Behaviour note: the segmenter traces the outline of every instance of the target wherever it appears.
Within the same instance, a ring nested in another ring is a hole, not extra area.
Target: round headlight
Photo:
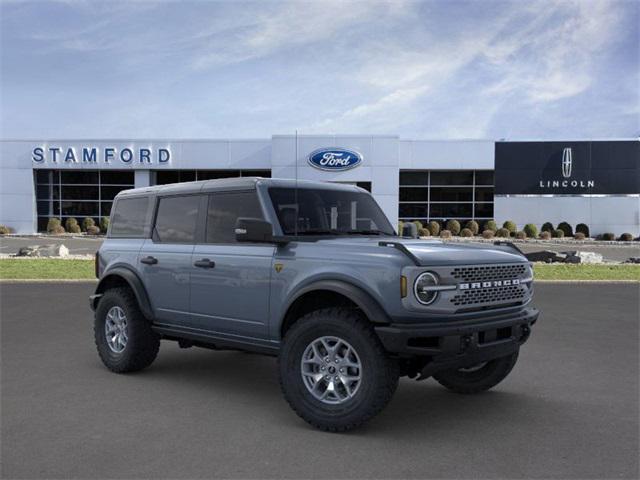
[[[414,294],[419,302],[424,305],[428,305],[434,302],[438,295],[438,291],[432,288],[438,286],[438,279],[436,275],[429,272],[425,272],[418,276],[414,284]]]

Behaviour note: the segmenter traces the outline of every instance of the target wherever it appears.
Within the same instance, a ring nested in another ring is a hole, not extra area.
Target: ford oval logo
[[[351,150],[340,148],[324,148],[313,151],[309,155],[308,160],[309,164],[315,168],[328,171],[341,171],[351,169],[359,165],[362,161],[362,155],[358,152]]]

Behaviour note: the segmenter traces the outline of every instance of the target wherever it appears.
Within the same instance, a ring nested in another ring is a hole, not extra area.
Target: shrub
[[[100,227],[101,232],[106,233],[108,229],[110,222],[110,217],[101,217],[99,224],[99,229]]]
[[[524,233],[529,237],[532,238],[536,238],[538,234],[538,230],[535,224],[528,223],[530,224],[526,224],[523,228]]]
[[[584,240],[586,238],[584,233],[580,232],[576,232],[574,235],[574,239],[577,240]]]
[[[72,217],[69,217],[65,222],[65,228],[67,232],[72,233],[80,233],[81,229],[76,219]]]
[[[446,229],[450,231],[452,235],[457,235],[460,233],[461,227],[459,221],[455,220],[448,220],[446,223]]]
[[[452,236],[452,232],[446,229],[440,232],[440,237],[443,238],[451,238]]]
[[[0,234],[5,235],[11,233],[12,233],[12,229],[9,227],[4,225],[0,225]]]
[[[496,231],[496,236],[502,238],[506,238],[510,237],[510,233],[508,229],[504,228],[501,228]]]
[[[438,236],[440,232],[441,228],[440,223],[436,221],[433,220],[429,222],[428,227],[430,231],[432,236]]]
[[[477,235],[479,232],[479,225],[476,221],[470,220],[465,224],[465,228],[470,230],[471,231],[473,235]]]
[[[565,236],[565,232],[563,230],[559,229],[555,229],[552,233],[552,236],[555,238],[562,238]]]
[[[87,227],[86,232],[87,234],[92,235],[96,235],[100,234],[100,228],[94,225],[91,225]]]
[[[630,233],[624,233],[622,234],[621,234],[618,240],[626,242],[633,241],[633,235]]]
[[[403,235],[403,228],[404,224],[402,221],[398,221],[397,228],[398,235],[401,236]],[[101,221],[101,229],[102,227],[102,219]]]
[[[460,236],[463,237],[473,237],[474,235],[471,229],[467,228],[463,228],[460,232]]]
[[[48,233],[56,235],[63,234],[65,233],[65,230],[63,226],[61,225],[56,225]]]
[[[576,225],[576,230],[575,228],[576,233],[580,233],[584,234],[585,237],[590,237],[590,233],[589,228],[586,224],[582,223],[580,223]]]
[[[82,230],[86,232],[90,226],[95,226],[95,222],[93,218],[89,217],[87,217],[82,220]]]
[[[508,230],[511,236],[512,236],[516,233],[517,229],[517,227],[515,223],[512,221],[508,220],[503,223],[503,228]]]
[[[553,229],[553,224],[550,222],[546,222],[542,225],[541,230],[543,232],[553,232],[554,228]]]
[[[416,225],[416,227],[417,231],[421,231],[419,230],[423,228],[423,225],[421,221],[416,220],[412,222],[412,223]]]
[[[615,237],[614,233],[610,232],[608,232],[601,234],[599,237],[600,240],[607,241],[611,241],[615,240]]]
[[[539,238],[543,240],[547,240],[551,238],[551,232],[547,231],[543,231],[539,234]]]
[[[573,236],[573,230],[571,226],[568,222],[562,222],[558,224],[558,228],[557,229],[561,230],[564,232],[564,236],[569,237]]]
[[[517,233],[516,231],[515,238],[518,239],[523,240],[527,238],[527,236],[526,232],[522,231],[518,231]]]
[[[61,222],[60,219],[51,217],[48,221],[47,226],[47,232],[50,233],[54,233],[54,229],[61,226]]]
[[[495,236],[495,232],[492,230],[487,229],[482,232],[482,237],[486,239],[490,239],[494,237]]]
[[[493,220],[488,220],[484,225],[484,230],[490,230],[494,232],[495,233],[496,232],[498,228],[496,222]]]
[[[431,234],[428,228],[422,228],[418,231],[418,235],[421,237],[427,237],[431,236]]]

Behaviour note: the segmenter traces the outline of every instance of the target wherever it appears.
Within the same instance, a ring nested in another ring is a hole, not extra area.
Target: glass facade
[[[160,185],[183,182],[224,178],[243,177],[258,177],[271,178],[271,170],[162,170],[160,171],[155,171],[155,184]]]
[[[403,221],[419,220],[424,221],[436,220],[441,221],[455,219],[463,221],[470,220],[483,220],[493,218],[494,171],[490,170],[456,170],[452,171],[434,170],[422,171],[400,171],[399,206],[399,219]]]
[[[46,231],[47,223],[51,217],[60,218],[64,226],[65,218],[74,217],[80,222],[86,217],[92,217],[97,225],[101,217],[109,217],[114,197],[122,190],[134,188],[134,171],[110,171],[88,170],[75,171],[69,170],[34,170],[37,203],[38,231]]]

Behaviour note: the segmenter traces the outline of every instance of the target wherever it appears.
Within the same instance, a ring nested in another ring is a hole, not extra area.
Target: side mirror
[[[236,240],[240,242],[265,243],[269,243],[273,242],[273,229],[271,223],[262,219],[241,217],[237,219],[235,230]]]

